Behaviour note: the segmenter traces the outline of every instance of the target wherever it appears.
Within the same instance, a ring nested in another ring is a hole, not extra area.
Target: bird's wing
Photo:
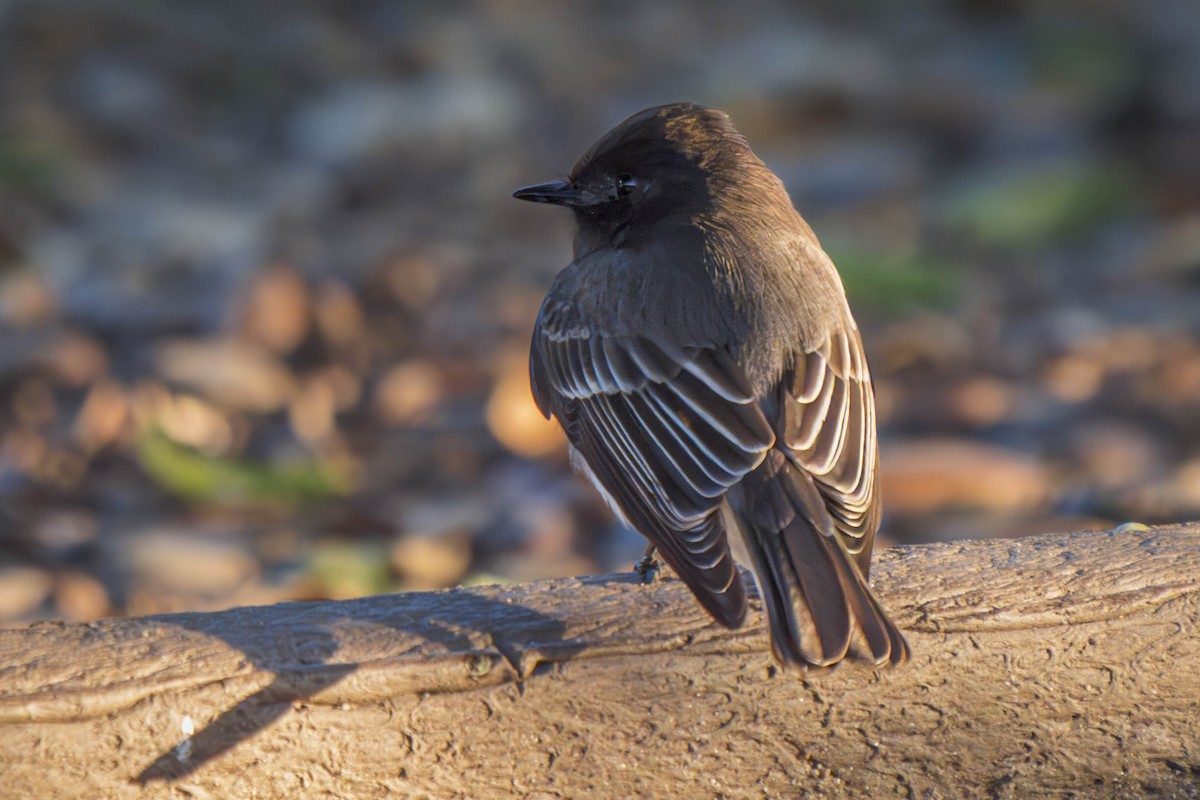
[[[867,572],[872,539],[879,522],[878,481],[878,453],[875,435],[875,411],[871,381],[859,333],[852,324],[834,328],[818,346],[797,356],[794,368],[785,373],[780,385],[779,418],[776,423],[780,439],[792,460],[811,476],[849,552],[856,555],[864,576]]]
[[[586,328],[558,326],[543,318],[535,331],[531,355],[531,376],[535,399],[545,416],[556,415],[598,482],[633,526],[646,535],[717,620],[736,626],[745,612],[745,602],[718,509],[725,491],[761,463],[775,437],[742,370],[722,347],[674,346],[635,335],[613,335]]]

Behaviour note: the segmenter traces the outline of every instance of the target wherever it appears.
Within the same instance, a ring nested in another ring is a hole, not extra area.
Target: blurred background
[[[884,444],[885,542],[915,543],[1200,518],[1200,17],[1194,0],[942,2],[695,3],[403,2],[277,3],[13,0],[0,4],[0,624],[196,609],[631,569],[644,542],[618,527],[591,489],[570,476],[560,434],[533,409],[525,369],[529,332],[548,282],[570,259],[570,215],[509,199],[514,187],[564,175],[591,142],[637,109],[685,99],[726,109],[788,189],[842,271],[874,367]]]

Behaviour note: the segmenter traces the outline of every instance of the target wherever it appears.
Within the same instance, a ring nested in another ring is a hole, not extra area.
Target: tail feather
[[[841,661],[853,647],[876,664],[902,662],[908,658],[908,646],[873,594],[854,555],[847,550],[810,476],[783,458],[768,460],[729,494],[728,499],[749,554],[769,620],[773,650],[780,663],[802,663],[823,666]]]
[[[864,579],[856,576],[862,588],[858,591],[849,593],[852,609],[866,642],[867,648],[874,663],[880,664],[886,661],[896,666],[909,660],[909,649],[906,640],[885,613]]]
[[[794,517],[792,521],[782,532],[782,566],[789,570],[799,591],[803,607],[812,619],[817,640],[815,644],[820,656],[816,659],[805,659],[813,663],[830,664],[842,659],[848,650],[852,631],[851,617],[847,611],[849,601],[843,576],[844,568],[842,556],[832,542],[819,535],[810,535],[811,525],[801,517]]]

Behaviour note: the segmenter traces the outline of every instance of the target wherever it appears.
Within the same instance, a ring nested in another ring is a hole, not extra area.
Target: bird
[[[747,618],[748,596],[734,559],[734,547],[746,554],[766,613],[773,656],[781,666],[831,666],[850,656],[877,666],[907,661],[909,646],[868,585],[872,547],[881,514],[874,394],[863,345],[838,273],[779,179],[755,154],[726,113],[696,103],[673,103],[637,112],[602,137],[578,160],[567,179],[518,188],[515,199],[568,207],[574,214],[573,261],[554,278],[534,324],[529,362],[532,396],[542,414],[562,424],[573,467],[592,481],[619,518],[649,540],[648,557],[656,551],[719,624],[739,628]]]

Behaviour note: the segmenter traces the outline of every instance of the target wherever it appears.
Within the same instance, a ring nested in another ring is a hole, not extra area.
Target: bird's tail
[[[842,660],[852,647],[875,664],[900,664],[908,658],[908,646],[871,591],[859,563],[843,541],[812,478],[783,458],[772,464],[770,460],[744,479],[728,498],[751,561],[770,624],[772,648],[779,662],[825,666]]]

